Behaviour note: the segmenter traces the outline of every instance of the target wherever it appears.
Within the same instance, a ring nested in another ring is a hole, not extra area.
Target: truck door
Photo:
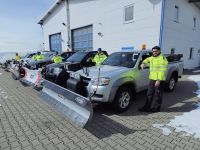
[[[148,53],[144,53],[141,58],[138,68],[139,68],[139,76],[137,82],[138,90],[140,91],[144,90],[148,88],[149,80],[149,66],[144,68],[145,69],[141,69],[140,66],[142,62],[142,61],[151,56],[151,53],[147,52]]]

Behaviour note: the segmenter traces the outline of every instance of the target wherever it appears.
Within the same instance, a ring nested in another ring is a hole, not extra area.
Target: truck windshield
[[[136,65],[135,64],[137,61],[139,54],[138,52],[118,52],[111,54],[103,63],[103,65],[115,66],[119,66],[124,67],[132,68]]]
[[[87,54],[88,53],[84,52],[78,51],[80,52],[77,52],[68,58],[67,61],[72,62],[81,62],[83,59]]]

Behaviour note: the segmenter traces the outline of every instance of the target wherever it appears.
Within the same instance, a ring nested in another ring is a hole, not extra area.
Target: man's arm
[[[145,59],[142,63],[140,67],[142,68],[140,69],[144,69],[145,65],[150,63],[150,57],[149,57]]]

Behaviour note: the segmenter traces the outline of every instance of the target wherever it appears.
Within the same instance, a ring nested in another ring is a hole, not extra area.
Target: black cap
[[[100,48],[98,48],[97,51],[102,51],[102,49]]]
[[[159,46],[154,46],[152,49],[152,50],[155,49],[159,50],[160,51],[161,50]]]

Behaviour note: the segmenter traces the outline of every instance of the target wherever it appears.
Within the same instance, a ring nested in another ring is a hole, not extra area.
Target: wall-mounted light
[[[103,34],[100,32],[98,32],[98,36],[103,37]]]

